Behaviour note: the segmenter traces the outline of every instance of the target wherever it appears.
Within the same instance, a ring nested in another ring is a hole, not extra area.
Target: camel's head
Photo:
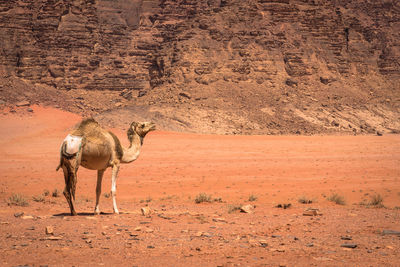
[[[129,140],[133,135],[135,133],[136,133],[142,138],[144,138],[148,132],[155,130],[156,128],[155,124],[151,122],[132,122],[129,129],[128,130],[128,136]]]

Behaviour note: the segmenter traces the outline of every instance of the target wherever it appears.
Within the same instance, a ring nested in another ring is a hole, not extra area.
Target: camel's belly
[[[82,155],[81,161],[81,165],[86,168],[88,169],[95,170],[105,169],[105,168],[109,167],[109,163],[110,159],[109,156],[88,156]]]
[[[109,167],[111,155],[109,151],[108,146],[94,143],[89,140],[88,140],[83,148],[82,152],[81,165],[86,168],[94,170],[106,169],[105,168]]]

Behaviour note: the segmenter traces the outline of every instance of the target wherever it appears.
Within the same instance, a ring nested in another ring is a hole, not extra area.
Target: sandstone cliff
[[[104,120],[114,121],[119,116],[150,118],[157,121],[165,129],[220,133],[271,134],[292,133],[310,134],[336,132],[396,132],[400,130],[399,112],[400,104],[400,3],[394,0],[365,1],[283,0],[130,0],[53,1],[14,0],[0,2],[0,34],[2,42],[0,53],[0,71],[3,77],[1,96],[6,103],[18,98],[15,92],[33,100],[38,95],[61,95],[64,102],[54,96],[54,103],[64,108],[77,112],[100,114]]]

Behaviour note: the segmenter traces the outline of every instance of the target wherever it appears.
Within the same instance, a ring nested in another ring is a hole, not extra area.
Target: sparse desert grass
[[[169,195],[165,197],[161,197],[159,200],[161,201],[170,200],[178,200],[180,197],[176,195]],[[190,201],[190,196],[189,199]]]
[[[7,204],[11,206],[11,205],[20,206],[28,206],[29,204],[26,198],[20,194],[13,194],[8,198],[7,203]]]
[[[52,193],[52,197],[60,197],[60,193],[59,193],[58,189],[54,189]]]
[[[304,196],[303,196],[299,198],[298,201],[299,203],[304,204],[309,204],[313,203],[313,200],[308,198]]]
[[[144,199],[140,200],[140,203],[148,203],[152,201],[152,199],[149,195],[147,198],[143,200]]]
[[[248,201],[252,202],[257,200],[259,198],[255,195],[253,194],[249,196]]]
[[[44,202],[45,200],[45,199],[44,195],[40,195],[36,196],[33,196],[32,199],[36,202]]]
[[[105,193],[102,195],[106,198],[110,198],[111,194],[109,193]]]
[[[50,193],[49,190],[45,189],[43,193],[44,196],[49,196]]]
[[[214,198],[213,201],[216,202],[222,203],[223,201],[221,197],[217,198]]]
[[[345,205],[346,202],[345,201],[344,197],[336,193],[334,193],[328,197],[327,200],[335,203],[339,205]]]
[[[236,211],[240,210],[242,205],[235,205],[232,204],[228,205],[228,213],[232,213]]]
[[[370,196],[370,200],[368,204],[368,205],[376,207],[384,207],[383,203],[382,205],[383,200],[382,196],[380,194],[377,194]]]
[[[195,203],[200,204],[198,203],[208,202],[212,202],[212,196],[210,195],[205,194],[207,193],[199,193],[201,194],[197,195],[195,199]]]
[[[208,223],[208,222],[207,218],[203,215],[199,215],[194,218],[198,219],[201,224]]]

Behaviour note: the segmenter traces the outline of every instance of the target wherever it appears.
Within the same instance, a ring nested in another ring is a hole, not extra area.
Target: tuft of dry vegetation
[[[304,204],[309,204],[313,203],[313,200],[308,198],[304,196],[303,196],[299,198],[298,201],[299,203]]]
[[[28,206],[29,204],[26,198],[20,194],[14,194],[14,193],[8,198],[7,203],[7,204],[11,206],[11,205],[20,206]]]
[[[249,196],[248,201],[252,202],[257,200],[259,198],[255,195],[253,194]]]
[[[111,194],[109,193],[105,193],[103,194],[105,198],[110,198]]]
[[[240,211],[242,205],[234,205],[230,204],[232,205],[228,205],[228,213],[232,213],[238,211]]]
[[[52,197],[60,197],[60,193],[59,193],[58,189],[54,189],[52,193]]]
[[[345,205],[346,202],[345,201],[344,197],[336,193],[333,194],[327,198],[327,200],[335,203],[339,205]]]
[[[153,200],[149,195],[147,198],[143,200],[144,199],[140,200],[140,203],[149,203]]]
[[[45,189],[43,193],[44,196],[49,196],[50,193],[49,190]]]
[[[200,194],[196,196],[195,201],[195,203],[200,204],[198,203],[208,202],[212,202],[212,198],[211,195],[207,195],[206,193],[200,193]]]
[[[45,199],[44,195],[40,195],[36,196],[33,196],[32,199],[36,202],[44,202],[45,200]]]
[[[384,207],[383,203],[382,205],[383,200],[382,196],[380,194],[376,194],[371,196],[370,195],[370,200],[368,204],[370,206],[372,206],[380,208]]]

